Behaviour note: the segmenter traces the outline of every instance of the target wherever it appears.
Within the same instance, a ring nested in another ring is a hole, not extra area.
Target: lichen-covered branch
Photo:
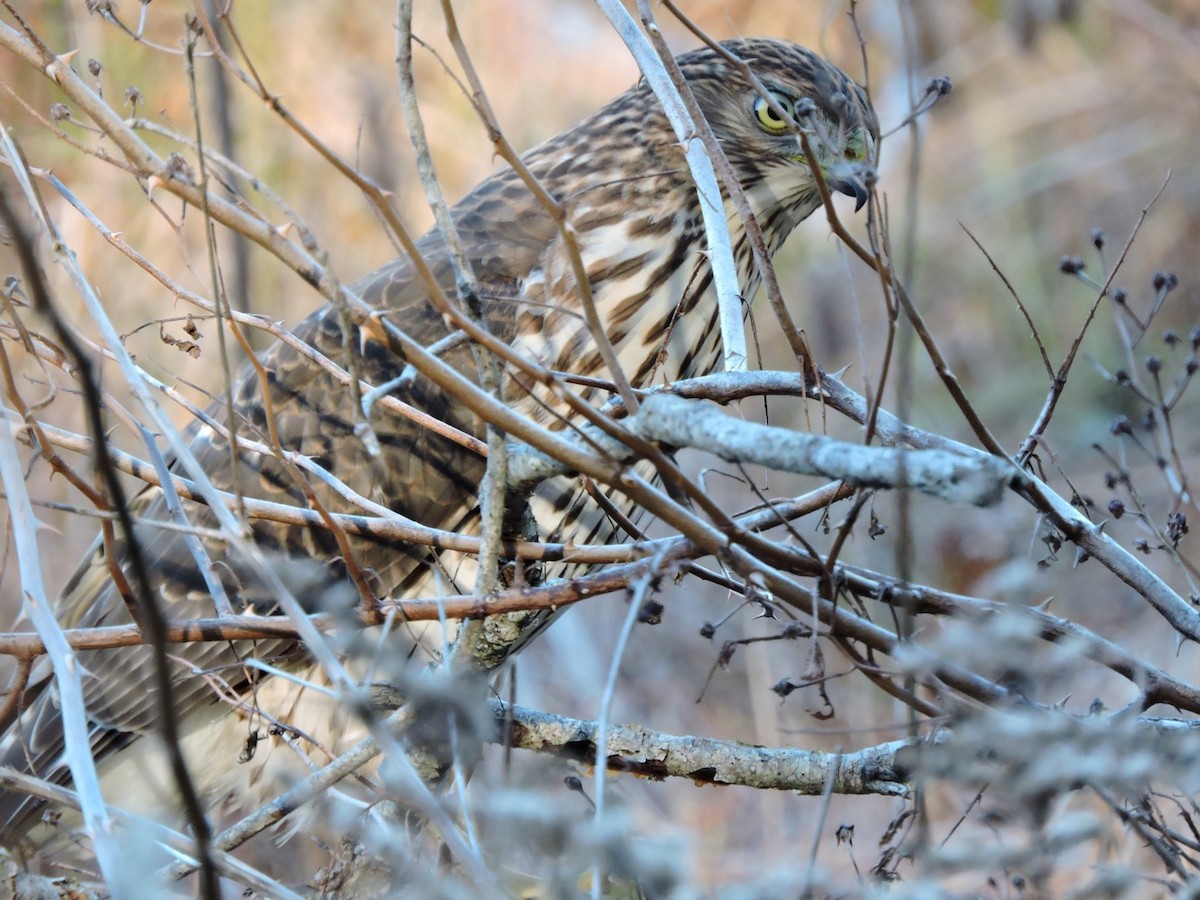
[[[613,725],[607,731],[608,768],[656,779],[679,777],[710,785],[739,785],[763,789],[786,790],[819,797],[831,781],[834,793],[906,795],[909,788],[896,770],[896,752],[912,743],[902,739],[843,754],[791,748],[771,748],[705,737],[670,735],[637,725]],[[513,747],[556,754],[594,765],[598,726],[595,722],[570,718],[494,701],[490,704],[499,724],[505,724]]]

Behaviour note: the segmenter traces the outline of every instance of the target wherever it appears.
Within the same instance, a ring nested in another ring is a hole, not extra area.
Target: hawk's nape
[[[697,196],[680,145],[648,86],[642,81],[584,122],[528,152],[526,165],[563,207],[577,240],[601,322],[629,381],[637,388],[709,373],[719,365],[720,336]],[[341,485],[310,477],[305,489],[272,453],[240,450],[235,472],[223,430],[198,421],[188,432],[191,448],[219,488],[305,508],[308,489],[332,512],[370,514],[372,504],[427,526],[464,532],[476,527],[475,495],[486,464],[471,442],[454,439],[457,431],[479,439],[483,428],[473,415],[420,376],[392,387],[391,397],[449,426],[440,433],[390,407],[376,404],[371,422],[380,450],[372,455],[355,432],[356,414],[345,379],[294,347],[278,343],[262,356],[271,392],[264,398],[256,372],[246,371],[234,387],[238,435],[269,445],[268,415],[284,448],[310,458]],[[172,648],[176,706],[193,779],[206,801],[258,804],[362,736],[363,725],[326,693],[246,666],[252,657],[286,668],[319,687],[323,676],[293,641],[187,643]],[[452,216],[477,278],[484,319],[493,334],[550,370],[606,380],[608,373],[582,315],[571,262],[552,217],[511,169],[484,181],[453,208]],[[822,202],[815,178],[794,132],[727,60],[709,48],[679,56],[679,65],[739,178],[772,252]],[[156,741],[141,739],[156,730],[148,647],[80,652],[92,741],[108,802],[169,820],[176,818],[173,787]],[[804,48],[779,40],[745,39],[723,45],[752,68],[777,103],[816,136],[813,147],[828,184],[861,200],[866,194],[846,165],[866,158],[878,132],[866,96],[845,74]],[[203,575],[181,532],[152,526],[171,517],[156,487],[133,500],[140,544],[152,566],[153,586],[165,617],[179,621],[217,614]],[[352,561],[379,598],[429,596],[471,590],[470,558],[351,534]],[[253,526],[254,541],[274,555],[293,590],[332,608],[355,602],[342,552],[330,531],[259,519]],[[54,782],[69,783],[61,724],[48,665],[43,660],[3,728],[2,763]],[[572,478],[544,481],[527,500],[540,538],[586,544],[614,540],[620,527]],[[448,336],[447,328],[407,259],[400,259],[354,285],[357,294],[426,347]],[[343,338],[340,314],[329,306],[308,317],[293,333],[316,352],[375,387],[393,382],[406,365],[363,332]],[[98,549],[59,598],[57,613],[64,626],[77,628],[130,623],[130,614]],[[270,592],[220,542],[206,540],[205,547],[236,611],[275,612]],[[560,396],[509,374],[503,386],[505,400],[516,410],[551,428],[569,427],[574,417]],[[39,802],[11,792],[0,797],[0,820],[6,840],[44,841],[52,831],[37,824]],[[726,202],[742,295],[751,298],[760,280],[743,222]],[[449,295],[456,285],[445,244],[434,231],[420,240],[419,251]],[[443,360],[474,379],[470,348],[461,344],[442,351]],[[403,659],[413,637],[400,627],[389,659]],[[192,523],[213,524],[204,506],[186,502]],[[606,392],[592,386],[579,390],[585,401],[602,403]],[[546,565],[541,577],[563,577],[580,569]],[[637,512],[615,491],[609,501],[631,518]],[[531,614],[522,627],[535,630],[545,617]],[[219,403],[209,414],[224,423]]]

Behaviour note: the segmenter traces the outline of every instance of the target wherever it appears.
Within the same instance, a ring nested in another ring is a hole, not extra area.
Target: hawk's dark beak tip
[[[829,185],[832,189],[844,194],[855,198],[855,212],[859,211],[866,203],[869,198],[869,191],[861,178],[853,175],[841,178],[836,178],[829,181]]]

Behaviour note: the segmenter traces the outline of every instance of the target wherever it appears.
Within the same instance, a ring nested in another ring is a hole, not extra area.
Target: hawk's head
[[[739,67],[708,47],[678,57],[681,68],[756,209],[763,210],[788,209],[798,222],[820,205],[819,192],[798,137],[788,119],[808,133],[810,146],[830,188],[855,197],[859,209],[868,197],[863,172],[874,156],[879,127],[865,91],[842,71],[802,46],[775,39],[750,38],[723,42],[721,46],[746,64],[767,91],[763,94],[742,74]]]

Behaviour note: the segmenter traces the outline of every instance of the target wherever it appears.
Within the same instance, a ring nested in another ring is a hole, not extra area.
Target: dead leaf
[[[186,353],[193,358],[199,358],[201,354],[201,349],[198,344],[192,341],[187,341],[178,339],[166,333],[162,325],[160,323],[160,339],[164,344],[174,347],[182,352]]]

